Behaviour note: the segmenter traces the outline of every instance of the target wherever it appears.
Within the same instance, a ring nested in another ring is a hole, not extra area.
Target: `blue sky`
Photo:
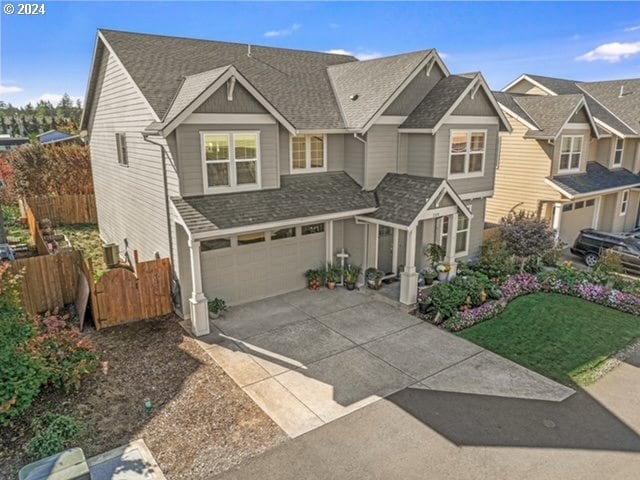
[[[46,14],[41,16],[0,15],[0,99],[19,105],[42,98],[57,99],[64,92],[83,99],[94,45],[96,29],[106,28],[322,51],[348,51],[363,59],[434,47],[444,54],[447,65],[453,73],[482,70],[493,89],[499,89],[523,72],[587,80],[640,77],[640,4],[636,3],[424,3],[342,2],[338,3],[124,2],[81,2],[45,1]]]

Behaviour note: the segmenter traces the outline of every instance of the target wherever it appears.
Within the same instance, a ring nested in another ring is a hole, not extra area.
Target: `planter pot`
[[[308,284],[308,288],[315,291],[320,289],[320,280],[309,280]]]
[[[346,282],[346,286],[347,290],[353,291],[354,290],[356,286],[355,282],[351,283],[350,282]]]
[[[211,312],[210,310],[209,314],[209,318],[214,319],[218,319],[220,316],[221,315],[220,312]]]
[[[438,272],[438,276],[437,279],[442,282],[443,281],[447,280],[448,276],[448,272]]]
[[[327,288],[331,290],[334,290],[336,287],[336,283],[334,282],[327,282]]]
[[[424,303],[418,303],[418,308],[419,312],[423,314],[427,313],[429,307],[430,306]]]

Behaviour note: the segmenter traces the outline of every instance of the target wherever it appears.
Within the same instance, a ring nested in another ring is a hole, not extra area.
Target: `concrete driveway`
[[[393,306],[356,291],[322,289],[318,292],[303,290],[232,308],[224,317],[214,321],[211,335],[198,339],[209,354],[268,415],[291,437],[296,437],[406,388],[495,396],[533,400],[561,401],[572,394],[572,390],[405,313]]]

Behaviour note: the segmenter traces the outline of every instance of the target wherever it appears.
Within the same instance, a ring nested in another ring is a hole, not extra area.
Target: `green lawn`
[[[17,243],[29,245],[32,244],[29,230],[27,226],[19,223],[18,219],[21,217],[19,207],[17,206],[2,206],[2,213],[4,216],[4,222],[9,243]]]
[[[460,336],[541,374],[567,385],[585,385],[595,380],[608,358],[640,338],[640,318],[573,297],[556,294],[537,293],[520,297],[511,302],[503,313],[495,318],[460,332]]]
[[[102,241],[99,235],[99,231],[97,225],[91,224],[80,224],[78,225],[71,225],[56,227],[56,231],[65,235],[69,238],[71,244],[74,248],[82,251],[85,259],[91,259],[93,264],[94,276],[96,281],[107,271],[104,261],[102,250]]]

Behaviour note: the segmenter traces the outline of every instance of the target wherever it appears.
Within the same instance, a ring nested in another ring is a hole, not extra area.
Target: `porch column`
[[[594,209],[592,223],[592,228],[594,229],[598,229],[599,220],[601,207],[602,196],[598,196],[594,201],[595,205],[594,204]]]
[[[392,258],[392,268],[394,275],[398,275],[398,259],[399,237],[399,231],[397,228],[393,228],[393,235]]]
[[[192,282],[192,293],[189,299],[190,309],[191,328],[194,336],[200,336],[210,334],[207,299],[203,292],[201,266],[200,241],[189,240],[189,244]]]
[[[325,227],[326,235],[325,243],[326,247],[326,264],[332,263],[331,264],[335,263],[333,258],[334,242],[334,224],[333,220],[329,220],[331,221],[326,222],[326,229]]]
[[[555,242],[558,243],[559,239],[560,230],[561,224],[562,208],[562,204],[559,202],[555,202],[554,205],[552,224],[552,226],[554,233]]]
[[[407,305],[411,305],[415,303],[417,298],[418,275],[416,271],[415,262],[416,240],[416,231],[415,227],[407,231],[406,254],[404,270],[401,274],[400,297],[400,302]]]
[[[448,278],[450,279],[456,277],[457,265],[455,257],[459,213],[455,212],[449,218],[449,232],[447,238],[446,254],[445,261],[450,267]]]

